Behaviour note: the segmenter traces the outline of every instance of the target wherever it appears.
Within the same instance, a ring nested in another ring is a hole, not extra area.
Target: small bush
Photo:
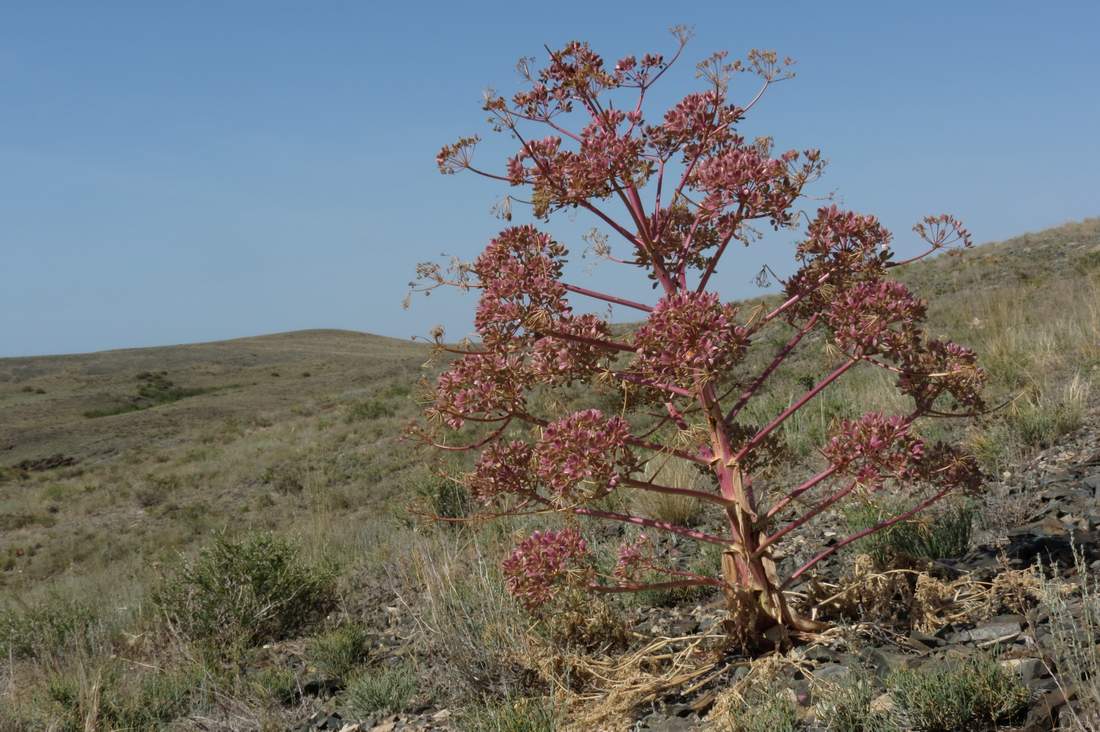
[[[362,421],[393,417],[396,413],[393,407],[383,401],[375,399],[354,403],[348,410],[345,418],[346,422],[351,423]]]
[[[1084,423],[1089,397],[1090,383],[1076,375],[1063,389],[1063,393],[1059,397],[1045,395],[1029,399],[1018,405],[1008,418],[1009,423],[1023,445],[1032,448],[1044,448],[1052,446],[1060,437],[1076,430]]]
[[[461,716],[461,729],[465,732],[554,732],[557,728],[557,714],[552,706],[543,700],[536,698],[522,698],[517,701],[475,705],[464,710]]]
[[[299,687],[297,679],[293,671],[289,668],[277,666],[262,669],[253,674],[248,683],[254,692],[263,699],[273,701],[278,704],[285,705],[292,703],[299,696]]]
[[[350,682],[345,693],[345,702],[348,709],[355,715],[365,717],[377,712],[394,713],[406,710],[417,689],[416,677],[411,670],[403,666],[385,669],[375,669],[365,672]]]
[[[895,672],[887,678],[886,684],[903,723],[902,728],[924,732],[972,732],[983,729],[994,729],[997,722],[1013,717],[1025,708],[1029,697],[1028,691],[1014,674],[1006,670],[994,660],[985,656],[974,656],[963,660],[948,661],[935,666]]]
[[[443,518],[459,518],[467,516],[472,512],[473,505],[467,489],[460,483],[442,476],[433,474],[424,481],[418,484],[417,492],[423,501],[426,508],[432,515]]]
[[[872,703],[876,696],[876,690],[870,678],[864,674],[855,674],[844,684],[830,685],[818,694],[824,699],[817,707],[817,716],[829,732],[899,732],[899,729],[885,710],[872,709]]]
[[[1074,554],[1079,583],[1077,587],[1069,587],[1062,581],[1048,579],[1045,573],[1037,573],[1041,580],[1041,607],[1050,617],[1050,636],[1057,677],[1064,688],[1074,688],[1081,703],[1080,720],[1091,729],[1100,729],[1100,648],[1095,641],[1100,635],[1100,579],[1088,566],[1084,556],[1075,546]],[[1079,595],[1080,603],[1074,612],[1074,595]]]
[[[194,666],[171,672],[127,674],[117,665],[100,667],[93,670],[80,666],[56,673],[47,681],[45,702],[40,710],[51,715],[47,727],[65,732],[78,732],[89,729],[126,730],[153,732],[164,729],[166,724],[187,713],[198,694],[201,684],[201,672]]]
[[[335,677],[344,678],[357,666],[365,661],[368,655],[369,634],[363,626],[358,624],[347,624],[312,639],[307,646],[307,659],[321,672]]]
[[[328,563],[314,564],[302,560],[298,545],[269,533],[259,533],[235,542],[221,535],[194,559],[183,563],[154,590],[153,599],[172,628],[188,640],[202,643],[223,653],[293,636],[332,608],[336,601],[335,568]]]
[[[54,596],[29,606],[9,605],[0,609],[0,658],[40,658],[57,655],[78,648],[88,648],[91,633],[99,624],[99,619],[91,607],[83,603]]]
[[[750,695],[743,704],[731,711],[726,720],[729,725],[724,728],[732,732],[797,732],[800,728],[798,709],[787,693],[781,691],[773,694],[755,693]]]
[[[854,543],[853,547],[857,552],[869,554],[880,567],[917,562],[933,561],[962,556],[970,547],[975,510],[969,502],[954,501],[933,514],[900,522],[884,530],[872,534]],[[904,509],[895,505],[884,506],[868,503],[851,506],[845,515],[850,530],[854,532],[867,528],[900,513]]]

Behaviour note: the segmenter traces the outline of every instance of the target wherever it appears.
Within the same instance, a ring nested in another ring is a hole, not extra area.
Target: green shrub
[[[743,703],[731,711],[726,720],[728,732],[795,732],[800,729],[798,710],[792,699],[782,689],[777,693],[754,693],[748,696]]]
[[[34,722],[64,732],[82,732],[89,729],[124,730],[139,732],[155,732],[165,729],[166,724],[187,713],[201,690],[202,674],[196,667],[188,667],[172,672],[153,672],[127,673],[118,665],[109,665],[91,671],[80,666],[63,670],[51,676],[46,683],[45,699],[36,712],[49,714],[49,722],[39,719]]]
[[[470,706],[464,710],[460,718],[460,728],[464,732],[554,732],[557,728],[557,714],[552,706],[543,700],[536,698],[522,698],[513,702],[488,703]]]
[[[212,649],[229,653],[270,641],[291,637],[328,612],[336,602],[336,570],[330,563],[310,563],[301,558],[299,547],[292,542],[269,533],[258,533],[235,542],[221,535],[191,560],[182,562],[153,592],[153,600],[173,630],[188,640],[201,643]]]
[[[28,606],[12,604],[0,608],[0,658],[38,658],[56,655],[78,648],[89,648],[91,632],[101,624],[96,613],[89,605],[57,596],[52,596]]]
[[[984,729],[994,729],[997,722],[1014,716],[1025,708],[1030,695],[1017,676],[987,656],[974,656],[965,659],[948,661],[936,665],[895,672],[887,678],[886,685],[896,705],[903,729],[925,732],[973,732]]]
[[[857,552],[869,554],[880,567],[912,562],[932,561],[962,556],[970,547],[975,509],[970,503],[962,500],[946,503],[936,512],[901,522],[861,539],[852,545]],[[880,505],[861,502],[850,507],[845,513],[849,529],[854,532],[870,527],[904,511],[901,505]]]
[[[473,507],[472,501],[466,488],[462,484],[443,476],[432,474],[418,485],[417,491],[424,503],[427,511],[436,516],[444,518],[460,518],[469,515]]]
[[[321,672],[331,676],[345,678],[351,670],[365,661],[368,655],[369,634],[362,625],[353,623],[345,625],[312,639],[307,646],[307,659]]]
[[[899,728],[885,710],[872,709],[872,703],[876,696],[876,691],[872,680],[865,674],[855,673],[844,684],[830,685],[817,693],[822,699],[817,708],[817,716],[829,732],[900,732]]]
[[[249,684],[254,692],[263,699],[273,701],[278,704],[285,705],[292,703],[299,696],[299,687],[296,675],[291,669],[280,666],[274,666],[261,669],[254,673],[249,680]]]
[[[347,423],[384,418],[393,417],[396,413],[393,407],[383,401],[375,399],[358,402],[349,407],[345,418]]]
[[[373,669],[363,673],[350,682],[345,693],[345,705],[355,715],[365,717],[377,712],[392,713],[405,711],[418,688],[415,676],[405,665],[384,669]]]
[[[1078,581],[1073,586],[1059,578],[1060,572],[1052,572],[1050,577],[1044,572],[1036,573],[1041,582],[1041,608],[1049,616],[1050,646],[1055,663],[1056,675],[1063,688],[1073,688],[1082,707],[1076,715],[1087,729],[1100,729],[1100,648],[1095,641],[1100,635],[1100,577],[1090,569],[1082,551],[1075,545],[1073,549]]]

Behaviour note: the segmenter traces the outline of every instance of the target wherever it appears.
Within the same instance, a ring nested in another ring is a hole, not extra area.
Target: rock
[[[813,674],[815,680],[833,684],[840,684],[850,675],[851,669],[847,666],[837,663],[826,663],[814,669]]]
[[[1046,670],[1039,659],[1035,658],[1024,658],[1020,659],[1010,659],[1002,661],[1001,665],[1007,669],[1016,672],[1020,677],[1023,684],[1031,688],[1034,682],[1046,674]]]
[[[884,693],[871,701],[869,705],[869,711],[874,714],[889,714],[893,712],[896,706],[892,696],[888,693]]]
[[[1024,618],[1018,616],[1000,616],[971,630],[958,633],[955,637],[956,642],[970,642],[985,646],[1014,641],[1020,634]]]
[[[431,716],[431,720],[436,723],[442,723],[448,721],[452,715],[452,712],[448,709],[445,709],[438,711]]]

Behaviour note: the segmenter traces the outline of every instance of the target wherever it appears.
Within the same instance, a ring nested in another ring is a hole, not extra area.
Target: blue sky
[[[243,2],[2,4],[0,10],[0,356],[62,353],[219,339],[313,327],[349,328],[405,338],[443,322],[454,337],[467,333],[475,300],[444,296],[417,300],[407,312],[399,305],[416,263],[446,253],[470,258],[502,224],[488,210],[503,189],[470,176],[440,177],[433,158],[441,144],[485,128],[479,105],[481,89],[515,90],[514,60],[575,38],[587,40],[608,59],[673,48],[667,27],[684,23],[696,29],[681,69],[660,86],[654,110],[693,89],[692,64],[716,49],[774,48],[797,59],[799,77],[776,87],[744,125],[748,135],[772,134],[781,148],[818,146],[832,163],[815,192],[836,191],[845,206],[883,218],[905,250],[910,225],[926,213],[955,212],[980,242],[1100,214],[1096,172],[1100,167],[1100,55],[1097,51],[1100,5],[1094,2],[750,3],[427,3]],[[764,243],[723,267],[717,281],[730,298],[753,294],[752,276],[764,260],[783,270],[794,233]],[[648,289],[607,265],[574,268],[571,281],[646,298]],[[579,233],[593,224],[579,217],[552,228],[579,253]],[[485,164],[504,148],[487,145]]]

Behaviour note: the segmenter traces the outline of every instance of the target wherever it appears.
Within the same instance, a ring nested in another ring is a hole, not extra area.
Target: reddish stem
[[[644,304],[592,290],[578,286],[562,283],[566,290],[611,303],[629,307],[646,312],[652,312],[653,308]]]
[[[801,495],[810,490],[822,481],[832,476],[837,471],[838,467],[832,464],[829,468],[813,476],[794,489],[772,507],[766,514],[766,518],[770,519],[780,511],[787,505]]]
[[[849,360],[832,372],[774,419],[743,446],[734,457],[735,461],[740,462],[764,439],[794,413],[800,409],[815,396],[858,362],[858,360]]]
[[[816,324],[819,318],[819,314],[815,313],[799,331],[786,343],[773,360],[743,392],[725,417],[726,422],[731,422],[747,404],[759,389],[788,356],[801,340]]]
[[[781,589],[785,589],[799,577],[822,560],[830,556],[845,546],[859,539],[905,520],[918,513],[942,498],[955,487],[948,486],[908,511],[893,518],[882,522],[847,537],[821,552],[799,568],[783,583]]]

